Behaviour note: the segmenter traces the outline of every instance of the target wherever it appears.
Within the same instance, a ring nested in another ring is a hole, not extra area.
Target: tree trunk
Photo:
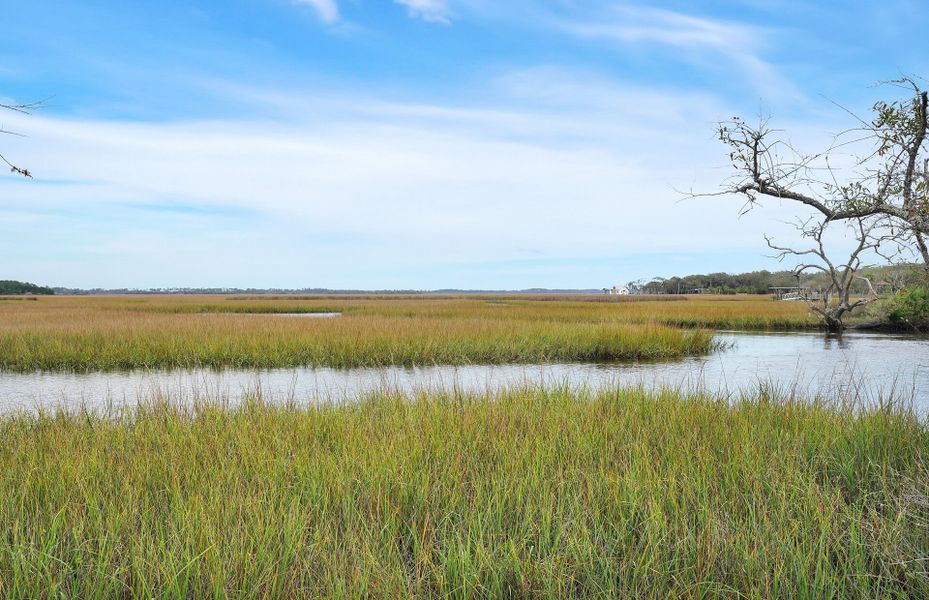
[[[844,325],[841,314],[838,314],[832,311],[829,311],[823,315],[824,324],[828,332],[833,333],[841,333],[844,329]]]

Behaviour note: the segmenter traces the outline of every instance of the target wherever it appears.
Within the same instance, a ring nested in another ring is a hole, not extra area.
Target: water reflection
[[[825,344],[824,348],[827,352],[834,349],[847,350],[850,346],[850,342],[844,333],[828,333],[823,335]]]

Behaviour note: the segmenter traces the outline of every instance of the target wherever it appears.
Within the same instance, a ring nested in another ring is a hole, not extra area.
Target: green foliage
[[[918,92],[911,98],[902,100],[880,101],[874,104],[872,109],[875,115],[872,125],[881,143],[878,149],[878,154],[882,156],[895,147],[903,146],[913,139],[925,127],[925,117],[922,113],[922,101],[924,92]]]
[[[929,330],[929,287],[916,287],[904,291],[894,297],[889,304],[888,317],[891,323],[919,330]]]
[[[41,295],[53,295],[54,291],[50,288],[40,286],[30,283],[11,280],[0,280],[0,295],[22,295],[26,294]]]
[[[647,282],[631,282],[629,287],[653,294],[666,294],[691,293],[696,290],[717,294],[768,294],[771,287],[795,287],[799,281],[794,271],[780,271],[772,272],[763,270],[738,274],[722,273],[699,274],[653,279]],[[875,285],[882,284],[899,289],[899,284],[911,282],[919,271],[911,265],[888,265],[884,266],[862,268],[860,275],[869,278]],[[802,274],[800,282],[803,286],[815,289],[826,289],[830,284],[827,273]],[[851,288],[854,294],[867,294],[870,290],[864,281],[856,281]]]
[[[688,598],[915,598],[929,595],[924,563],[929,551],[927,520],[927,425],[913,414],[899,409],[864,410],[780,401],[767,394],[737,402],[621,388],[596,395],[564,388],[513,390],[485,396],[437,395],[408,398],[379,393],[356,405],[319,407],[271,406],[256,398],[235,409],[208,404],[184,408],[162,398],[123,415],[84,412],[9,416],[0,419],[0,594],[6,598]]]
[[[657,278],[647,282],[631,284],[635,288],[648,293],[663,294],[692,293],[696,290],[701,290],[717,294],[734,294],[738,293],[753,294],[768,294],[770,286],[787,286],[796,285],[796,277],[791,271],[771,272],[766,270],[758,271],[738,274],[720,273],[701,274],[663,278]]]

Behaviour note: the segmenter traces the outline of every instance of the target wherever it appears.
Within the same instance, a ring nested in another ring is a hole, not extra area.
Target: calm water
[[[0,373],[0,410],[30,409],[38,406],[93,407],[134,403],[158,392],[188,401],[220,398],[233,403],[259,387],[266,398],[310,403],[351,400],[370,391],[387,388],[408,392],[441,389],[479,392],[528,384],[557,385],[583,385],[595,389],[622,384],[698,389],[735,396],[764,384],[805,397],[863,395],[862,400],[873,401],[887,396],[914,401],[929,413],[929,338],[853,333],[837,338],[811,333],[764,333],[720,332],[717,337],[730,347],[706,357],[658,363],[566,364],[365,369],[286,369],[255,371],[228,370],[220,372],[205,370],[75,374],[43,373],[20,374]]]

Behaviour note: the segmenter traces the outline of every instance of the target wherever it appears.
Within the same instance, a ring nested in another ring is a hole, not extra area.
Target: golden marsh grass
[[[486,364],[567,361],[601,362],[634,359],[639,360],[668,359],[708,353],[713,347],[711,328],[776,329],[815,326],[802,305],[768,300],[726,297],[694,298],[678,301],[647,299],[607,302],[601,297],[380,297],[254,298],[202,296],[123,296],[119,297],[51,297],[32,302],[0,302],[0,368],[11,370],[108,370],[142,368],[204,367],[262,368],[307,366],[370,367],[391,365]],[[274,313],[341,312],[341,317],[329,319],[285,318]]]

